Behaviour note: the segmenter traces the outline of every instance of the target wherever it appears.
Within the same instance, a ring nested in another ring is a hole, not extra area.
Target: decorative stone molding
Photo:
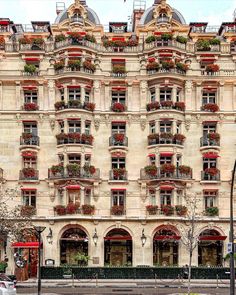
[[[98,131],[100,126],[100,122],[101,120],[100,116],[97,116],[97,114],[94,118],[94,126],[96,131]]]
[[[55,198],[55,190],[54,183],[53,182],[49,182],[49,195],[51,202],[54,202]]]
[[[145,130],[147,121],[146,116],[143,116],[143,114],[140,118],[140,122],[141,130],[144,131]]]
[[[145,201],[147,197],[147,192],[146,191],[147,187],[146,183],[141,183],[141,187],[140,191],[141,189],[140,195],[143,202],[145,202]]]

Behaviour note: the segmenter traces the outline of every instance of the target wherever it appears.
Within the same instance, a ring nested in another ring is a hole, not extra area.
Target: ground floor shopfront
[[[113,267],[146,265],[151,266],[182,266],[188,264],[188,252],[184,242],[186,235],[186,230],[182,225],[175,222],[165,222],[157,221],[137,223],[133,222],[116,221],[112,222],[102,222],[88,220],[81,221],[56,221],[41,225],[46,226],[46,230],[42,233],[43,241],[41,246],[42,256],[42,265],[46,264],[55,266],[64,265],[86,265],[94,267],[99,266],[113,266]],[[226,234],[228,231],[228,224],[217,225],[212,223],[210,225],[203,222],[198,228],[198,242],[193,254],[193,265],[198,266],[223,266],[226,246],[228,239]],[[8,273],[17,272],[17,268],[14,263],[14,253],[20,253],[26,257],[27,262],[26,264],[28,277],[37,276],[37,252],[38,246],[33,239],[26,244],[22,243],[8,244],[6,250],[6,254],[9,259]],[[47,238],[49,232],[50,227],[52,236],[50,244]]]

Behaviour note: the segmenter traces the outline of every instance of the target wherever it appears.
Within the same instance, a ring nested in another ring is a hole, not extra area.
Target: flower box
[[[85,165],[84,168],[85,172],[89,173],[91,175],[95,174],[96,170],[95,166],[89,165]]]
[[[161,61],[161,65],[163,69],[168,70],[173,69],[175,67],[175,63],[172,61]]]
[[[117,112],[124,112],[126,109],[125,105],[121,103],[117,102],[113,103],[112,107],[112,111]]]
[[[56,35],[55,38],[55,42],[61,42],[66,40],[68,38],[63,34],[58,34],[60,35]]]
[[[81,139],[82,143],[85,144],[92,145],[93,144],[93,140],[94,140],[93,136],[88,134],[82,134]]]
[[[72,132],[74,133],[69,133],[67,134],[67,138],[72,140],[79,141],[80,141],[81,138],[81,134],[77,132]]]
[[[65,206],[61,205],[58,205],[54,207],[54,212],[58,213],[56,214],[59,215],[65,215],[66,214],[66,210]]]
[[[219,108],[217,104],[211,103],[207,103],[209,104],[206,104],[202,106],[202,110],[206,111],[215,112],[219,111]]]
[[[53,175],[60,174],[62,174],[64,169],[63,165],[61,164],[57,165],[53,165],[50,169],[50,171],[51,171]]]
[[[183,63],[177,62],[176,65],[177,70],[181,71],[185,73],[189,68],[188,65],[187,65]]]
[[[87,33],[84,37],[85,40],[91,42],[92,43],[96,43],[96,38],[92,35],[88,34]]]
[[[25,45],[30,44],[31,44],[31,40],[28,38],[24,37],[19,39],[19,44]]]
[[[88,70],[92,72],[95,72],[96,68],[96,66],[89,61],[84,61],[83,64],[83,68]]]
[[[123,143],[124,141],[124,137],[125,135],[121,133],[115,133],[117,134],[113,134],[113,139],[114,137],[115,142],[119,143]]]
[[[219,170],[218,169],[213,167],[214,168],[208,168],[204,170],[205,173],[211,176],[216,176],[219,172]]]
[[[171,164],[167,164],[169,163],[165,164],[164,164],[160,166],[161,172],[164,173],[172,173],[170,174],[174,173],[175,169],[176,169],[175,165]]]
[[[188,39],[186,37],[182,36],[177,36],[176,39],[176,41],[182,44],[186,44]]]
[[[57,72],[57,70],[61,70],[65,67],[65,63],[62,61],[58,62],[57,61],[54,65],[54,68]]]
[[[190,175],[192,171],[191,167],[183,165],[181,165],[178,167],[178,171],[182,174],[186,175]]]
[[[80,100],[76,99],[74,100],[69,100],[68,103],[68,107],[71,108],[82,108],[82,106]]]
[[[92,205],[84,204],[86,205],[82,205],[82,213],[86,215],[90,215],[94,214],[95,208],[95,207],[96,206]]]
[[[160,136],[159,135],[158,133],[152,133],[154,134],[150,134],[149,133],[148,138],[149,141],[154,140],[158,140]]]
[[[35,177],[36,176],[36,172],[34,168],[28,167],[29,168],[24,168],[23,167],[22,172],[24,176],[24,177],[29,178]]]
[[[219,214],[219,210],[218,207],[208,207],[207,209],[206,207],[205,214],[208,216],[216,216]]]
[[[175,102],[175,108],[178,110],[185,111],[185,103],[183,102]]]
[[[80,33],[76,32],[71,32],[68,38],[72,40],[72,42],[76,42],[75,43],[79,42],[83,40],[83,38]]]
[[[113,73],[122,74],[126,73],[126,69],[125,66],[121,65],[113,65],[112,71]]]
[[[33,134],[32,133],[28,133],[24,132],[23,134],[22,132],[22,137],[24,140],[28,140],[32,138],[33,136]]]
[[[161,211],[165,214],[164,215],[168,216],[173,215],[174,211],[174,207],[170,205],[162,205],[161,207]]]
[[[177,142],[180,142],[181,144],[185,141],[186,137],[184,135],[177,133],[179,134],[175,134],[174,136],[174,140]]]
[[[66,169],[67,167],[68,175],[69,176],[75,177],[73,176],[79,177],[80,175],[80,165],[79,165],[75,163],[70,163],[72,164],[67,164]]]
[[[87,111],[92,111],[92,113],[95,109],[95,103],[87,102],[86,102],[84,104],[84,109],[89,110]]]
[[[206,71],[209,72],[214,73],[219,71],[219,66],[215,64],[210,64],[206,66]]]
[[[157,214],[158,206],[156,205],[148,205],[147,204],[146,209],[150,216],[151,215],[156,215]]]
[[[122,206],[115,205],[111,207],[111,214],[114,215],[123,215],[124,213],[124,207]]]
[[[127,42],[126,41],[118,40],[114,40],[116,41],[112,41],[111,45],[112,43],[112,47],[126,47],[127,46]]]
[[[68,67],[72,69],[73,70],[79,70],[81,65],[81,61],[79,59],[77,60],[69,60],[68,63]]]
[[[30,217],[36,214],[36,208],[34,206],[26,205],[24,206],[22,206],[20,211],[22,216],[25,217]]]
[[[186,206],[180,205],[176,205],[175,208],[175,210],[178,216],[185,216],[186,215],[188,210]]]
[[[66,209],[66,213],[69,214],[75,214],[77,211],[79,206],[77,204],[70,202],[72,203],[68,203],[68,204],[65,209]]]
[[[163,133],[165,132],[159,134],[161,135],[159,136],[161,139],[165,139],[172,140],[173,138],[173,134],[169,133]]]
[[[56,135],[57,140],[64,140],[68,138],[68,135],[64,133],[61,133]]]
[[[199,39],[196,44],[198,52],[199,51],[210,51],[211,49],[210,42],[207,40]]]
[[[152,36],[148,36],[145,40],[145,43],[151,43],[155,41],[156,39],[156,38],[153,34]]]
[[[63,101],[59,101],[55,103],[54,106],[56,110],[59,110],[64,109],[65,106],[65,102]]]
[[[173,106],[173,102],[169,100],[165,100],[167,101],[161,101],[160,104],[162,108],[172,108]]]
[[[156,110],[160,108],[160,106],[159,102],[155,101],[155,102],[148,103],[147,106],[147,111],[151,111]]]
[[[220,134],[215,132],[213,133],[209,133],[208,132],[207,137],[209,140],[213,140],[218,142],[220,139]]]
[[[36,72],[36,70],[37,70],[35,65],[31,64],[26,64],[24,67],[24,72],[32,74]]]
[[[144,169],[147,175],[154,177],[157,176],[157,167],[154,165],[149,165],[144,168]]]
[[[35,103],[25,103],[24,106],[24,110],[29,111],[34,111],[38,110],[38,105]]]
[[[129,40],[126,42],[126,46],[131,47],[139,46],[138,45],[138,40]]]
[[[37,37],[39,38],[35,38],[31,39],[32,46],[33,45],[39,45],[39,46],[44,44],[44,42],[43,38]]]
[[[164,33],[162,34],[161,35],[161,40],[168,41],[168,40],[172,40],[173,39],[173,35],[169,33]]]
[[[116,179],[123,178],[126,172],[126,169],[124,168],[113,168],[112,170],[114,179]]]
[[[149,64],[148,62],[146,69],[149,71],[155,70],[156,71],[160,68],[159,64],[156,62],[150,62]]]

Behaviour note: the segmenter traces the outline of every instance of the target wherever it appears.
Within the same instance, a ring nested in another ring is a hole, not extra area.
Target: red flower
[[[84,108],[89,111],[94,111],[95,107],[95,103],[85,102],[84,104]]]
[[[185,103],[183,102],[176,102],[175,104],[175,108],[181,110],[181,111],[185,111]]]
[[[38,110],[38,105],[35,103],[25,103],[24,106],[24,110],[29,111],[34,111]]]
[[[161,165],[161,172],[164,173],[174,173],[175,169],[175,166],[172,164],[167,164],[169,163]]]
[[[210,64],[206,66],[206,71],[209,72],[218,72],[219,70],[219,66],[215,64]]]
[[[124,134],[121,133],[117,133],[113,135],[115,141],[121,143],[123,143],[124,139]]]
[[[156,102],[152,102],[148,104],[147,105],[147,111],[150,111],[159,109],[160,105],[159,102],[155,101]]]
[[[205,171],[204,172],[209,175],[214,176],[218,174],[219,172],[219,170],[218,169],[213,167],[214,168],[209,168],[205,169]]]
[[[124,112],[125,110],[126,109],[124,104],[117,102],[115,102],[112,106],[112,111],[117,112]]]
[[[69,214],[75,214],[78,208],[78,205],[73,203],[69,203],[66,208],[66,213]]]
[[[207,103],[209,104],[205,104],[202,108],[203,110],[208,111],[215,112],[219,111],[219,108],[217,104],[211,103]]]

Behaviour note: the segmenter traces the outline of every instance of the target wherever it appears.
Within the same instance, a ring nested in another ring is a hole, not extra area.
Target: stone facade
[[[20,32],[20,27],[7,20],[0,21],[0,126],[1,130],[0,151],[1,168],[4,172],[4,189],[19,186],[21,191],[19,196],[10,201],[11,205],[31,205],[37,209],[32,222],[47,227],[43,234],[43,263],[48,259],[55,259],[55,265],[72,262],[77,251],[90,255],[89,266],[120,265],[185,265],[189,259],[182,238],[187,229],[186,198],[197,199],[199,245],[194,250],[193,265],[222,265],[228,240],[230,180],[235,153],[236,84],[235,53],[236,23],[223,23],[219,30],[211,31],[204,22],[186,24],[181,14],[162,0],[145,11],[134,11],[135,21],[138,13],[142,15],[140,21],[133,24],[134,32],[126,32],[126,23],[110,23],[110,32],[105,32],[95,12],[78,0],[66,10],[59,13],[54,24],[33,23],[33,32]],[[13,252],[22,250],[8,242],[6,249],[9,260],[9,273],[14,271]],[[52,243],[48,243],[46,238],[50,227],[52,231]],[[145,244],[141,240],[142,232],[146,238]],[[1,258],[5,257],[2,243]]]

